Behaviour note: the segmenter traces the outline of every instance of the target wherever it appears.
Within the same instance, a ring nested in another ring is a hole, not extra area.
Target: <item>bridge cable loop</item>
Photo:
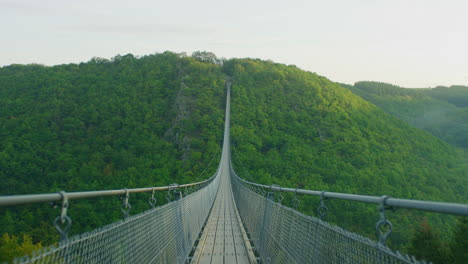
[[[149,203],[153,209],[154,207],[155,209],[157,201],[155,197],[154,198],[155,194],[155,190],[153,186],[152,189],[152,193],[150,198],[149,199]]]
[[[243,186],[245,186],[252,191],[258,194],[261,194],[259,187],[255,186],[256,185],[251,185],[243,183],[240,184]]]
[[[252,185],[241,182],[238,182],[242,185],[240,186],[247,186],[245,187],[250,188],[250,190],[262,196],[263,196],[262,193],[261,189],[257,186],[256,185]]]
[[[172,201],[171,196],[171,186],[170,188],[169,186],[168,191],[166,195],[167,202],[171,202]]]
[[[248,186],[252,189],[251,190],[258,194],[261,194],[259,195],[264,196],[263,193],[263,189],[260,188],[260,187],[253,185],[246,185]]]
[[[68,200],[68,196],[65,191],[63,191],[59,192],[62,201],[61,214],[61,215],[54,219],[54,226],[56,229],[60,234],[60,241],[67,241],[68,239],[68,232],[71,226],[72,222],[71,218],[67,217],[67,212],[69,204]],[[59,226],[63,224],[63,227]]]
[[[292,207],[296,210],[298,210],[298,208],[301,202],[298,198],[297,195],[298,188],[296,188],[294,193],[294,197],[292,201]]]
[[[172,201],[171,194],[171,190],[173,193],[174,198],[177,198],[175,197],[176,195],[177,189],[179,186],[179,184],[175,183],[174,183],[170,185],[168,189],[168,192],[166,196],[168,202],[171,202]]]
[[[274,184],[273,183],[270,187],[271,192],[267,195],[272,198],[272,200],[277,202],[281,204],[284,198],[282,194],[280,192],[277,196],[276,194],[277,190],[275,189],[280,189],[277,191],[281,192],[281,186]]]
[[[276,201],[275,200],[275,190],[272,188],[276,185],[272,184],[273,185],[269,186],[270,191],[268,193],[268,190],[266,196],[268,200]]]
[[[255,193],[260,195],[263,196],[261,188],[255,185],[252,185],[241,182],[239,182],[241,187],[242,186],[243,186],[250,189],[251,191],[255,192]]]
[[[282,204],[282,202],[284,199],[284,197],[281,193],[281,188],[282,187],[278,186],[279,190],[279,192],[277,196],[276,195],[277,199],[277,202],[280,204]]]
[[[125,196],[123,198],[123,202],[121,206],[121,210],[124,215],[124,219],[128,218],[129,217],[130,209],[131,211],[131,206],[128,201],[129,199],[129,191],[126,187],[124,190],[125,192]]]
[[[262,196],[266,196],[266,192],[263,188],[256,186],[254,186],[256,190],[257,193]]]
[[[379,238],[379,242],[381,245],[385,245],[388,238],[391,233],[393,228],[392,223],[388,220],[386,218],[385,212],[386,208],[385,207],[387,198],[388,199],[392,197],[383,195],[381,200],[379,208],[380,219],[379,220],[376,224],[376,229],[377,237]],[[386,231],[384,231],[385,229],[386,227]]]
[[[175,186],[173,190],[174,195],[174,199],[177,200],[181,198],[182,196],[182,192],[178,191],[178,189],[180,186],[180,185],[176,183],[172,184]]]
[[[320,204],[318,208],[317,209],[317,214],[319,215],[319,219],[322,220],[326,216],[328,212],[328,208],[325,204],[325,199],[326,201],[327,197],[325,197],[325,191],[322,191],[320,195]]]

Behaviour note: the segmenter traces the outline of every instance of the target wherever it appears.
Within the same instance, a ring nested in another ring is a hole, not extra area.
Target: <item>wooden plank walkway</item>
[[[222,165],[220,172],[220,180],[218,192],[211,212],[197,248],[194,255],[192,263],[248,263],[256,263],[255,257],[239,217],[232,193],[228,164],[227,162]]]
[[[219,187],[215,201],[207,222],[196,250],[192,259],[192,263],[211,263],[216,264],[221,263],[232,264],[237,263],[241,264],[248,263],[253,264],[257,262],[238,213],[232,192],[230,177],[230,161],[229,157],[230,149],[230,135],[229,131],[230,117],[230,84],[229,80],[226,84],[227,88],[226,113],[225,118],[224,138],[221,161],[217,177],[220,177]]]

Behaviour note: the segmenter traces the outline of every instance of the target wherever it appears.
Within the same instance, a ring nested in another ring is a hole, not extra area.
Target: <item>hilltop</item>
[[[415,127],[422,129],[447,142],[455,146],[468,150],[468,86],[459,86],[428,88],[408,89],[389,84],[376,82],[358,82],[353,85],[343,85],[364,99],[378,106],[387,112],[407,122]]]

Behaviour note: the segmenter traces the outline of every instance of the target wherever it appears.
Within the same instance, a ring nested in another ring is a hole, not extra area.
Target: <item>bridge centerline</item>
[[[217,177],[220,178],[218,189],[211,213],[208,217],[206,225],[193,258],[192,263],[256,263],[252,248],[249,242],[243,232],[245,232],[241,222],[238,216],[237,208],[234,200],[230,178],[230,102],[230,84],[229,80],[226,84],[227,90],[224,136],[223,143],[223,148]]]

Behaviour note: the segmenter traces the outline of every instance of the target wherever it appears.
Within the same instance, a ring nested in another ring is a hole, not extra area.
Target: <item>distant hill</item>
[[[372,195],[388,195],[401,198],[459,202],[467,202],[468,160],[464,153],[441,140],[396,118],[337,84],[313,73],[303,71],[294,66],[288,66],[271,62],[250,59],[238,60],[234,59],[225,63],[226,72],[232,76],[232,138],[236,169],[244,177],[266,184],[277,184],[290,187]],[[351,230],[373,236],[376,216],[375,206],[329,200],[330,211],[327,219]],[[421,213],[405,211],[391,215],[396,226],[391,240],[394,245],[404,246],[421,219]],[[301,197],[305,211],[314,215],[318,199]],[[433,220],[440,227],[448,228],[449,219],[432,214]]]
[[[389,84],[376,82],[357,82],[354,86],[344,85],[356,94],[386,111],[418,128],[425,130],[438,137],[454,145],[468,150],[468,86],[439,87],[431,89],[413,89],[403,88]]]

